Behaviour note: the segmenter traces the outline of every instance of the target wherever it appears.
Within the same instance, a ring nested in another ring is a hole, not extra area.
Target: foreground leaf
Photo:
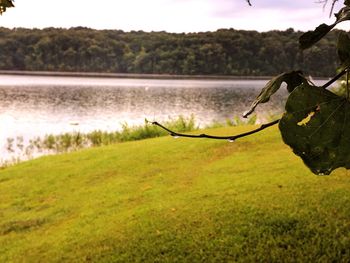
[[[14,7],[13,2],[12,0],[0,0],[0,14],[1,14],[6,11],[6,8],[13,7]]]
[[[338,39],[337,48],[338,56],[343,67],[347,67],[350,66],[350,39],[348,35],[344,32],[340,32]]]
[[[336,17],[336,21],[332,24],[331,25],[323,24],[319,25],[314,31],[309,31],[300,36],[299,41],[299,45],[300,49],[306,49],[310,47],[316,43],[321,39],[337,25],[337,24],[347,20],[350,20],[350,7],[347,6],[343,8],[336,14],[335,15]]]
[[[7,7],[14,7],[13,2],[12,0],[0,0],[0,6]]]
[[[335,25],[336,24],[330,25],[329,25],[322,23],[324,24],[319,25],[314,31],[309,31],[300,36],[299,41],[299,45],[300,49],[306,49],[310,47],[316,43],[323,38],[326,34],[332,30]]]
[[[280,121],[279,126],[284,142],[290,146],[296,155],[300,156],[313,173],[318,174],[329,174],[336,168],[341,167],[350,168],[350,103],[343,98],[336,95],[331,92],[320,87],[312,86],[306,83],[296,88],[290,95],[286,104],[286,112]]]
[[[277,92],[283,82],[287,82],[287,89],[290,93],[291,92],[298,86],[307,80],[302,76],[302,72],[300,71],[291,71],[293,72],[283,73],[271,79],[265,86],[262,90],[261,92],[252,104],[249,110],[243,114],[244,119],[245,118],[247,117],[254,111],[258,104],[268,102],[271,96],[276,92]]]

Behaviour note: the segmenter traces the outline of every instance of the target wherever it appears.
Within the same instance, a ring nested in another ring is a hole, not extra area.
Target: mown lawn
[[[204,139],[176,139],[165,137],[84,150],[74,153],[46,157],[0,170],[0,262],[233,262],[350,262],[350,173],[340,168],[328,177],[320,177],[312,174],[281,140],[277,128],[271,128],[258,134],[233,143]],[[209,131],[218,134],[230,134],[242,131],[250,127],[222,128]]]

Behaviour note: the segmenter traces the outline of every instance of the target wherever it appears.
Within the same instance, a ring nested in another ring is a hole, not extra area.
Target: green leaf
[[[291,71],[293,72],[283,73],[271,79],[265,86],[262,90],[261,92],[252,104],[249,110],[243,114],[244,118],[248,117],[254,111],[258,104],[268,102],[271,96],[280,88],[282,83],[285,82],[287,83],[287,89],[290,93],[291,92],[298,86],[302,84],[302,83],[307,80],[302,76],[302,72],[300,71]]]
[[[303,75],[302,71],[293,71],[284,74],[284,78],[283,81],[287,84],[287,88],[288,92],[292,92],[296,87],[300,85],[305,81],[307,81]]]
[[[350,66],[350,40],[349,36],[345,32],[341,32],[338,37],[337,50],[340,61],[343,67],[347,67]]]
[[[310,47],[316,43],[326,35],[335,25],[331,25],[321,24],[313,31],[309,31],[300,36],[299,41],[299,47],[302,49],[306,49]]]
[[[335,13],[336,19],[336,20],[332,25],[322,24],[317,27],[314,31],[309,31],[300,36],[299,41],[299,45],[300,49],[306,49],[310,47],[316,43],[321,39],[337,25],[337,24],[347,20],[350,20],[350,7],[348,6],[347,6],[343,8],[336,14]]]
[[[314,174],[329,174],[336,168],[341,167],[350,168],[350,103],[345,99],[336,95],[331,92],[320,87],[312,86],[306,82],[295,89],[290,95],[286,104],[286,111],[279,123],[279,128],[281,132],[284,142],[292,148],[295,154],[301,157],[304,162],[311,170]]]

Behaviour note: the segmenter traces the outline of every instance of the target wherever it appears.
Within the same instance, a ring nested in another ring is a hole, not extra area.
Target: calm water
[[[145,119],[162,121],[182,115],[187,116],[194,114],[198,124],[204,126],[215,121],[223,122],[227,119],[240,115],[249,108],[249,106],[266,82],[262,80],[174,80],[89,78],[69,77],[9,76],[0,76],[0,150],[3,158],[7,138],[21,136],[26,140],[34,137],[52,133],[56,134],[69,131],[77,131],[86,132],[98,129],[110,131],[119,129],[124,122],[132,125],[143,124]],[[279,92],[269,104],[259,107],[258,116],[260,120],[267,114],[282,113],[286,92]]]

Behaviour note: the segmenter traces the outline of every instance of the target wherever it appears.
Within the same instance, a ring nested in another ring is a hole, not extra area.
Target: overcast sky
[[[72,0],[68,1],[48,0],[15,0],[16,7],[10,9],[0,17],[0,25],[6,27],[25,27],[29,28],[60,27],[68,28],[78,26],[82,26],[100,29],[120,29],[126,31],[136,30],[151,31],[188,32],[213,31],[222,28],[228,28],[265,31],[276,29],[283,30],[292,27],[299,30],[309,30],[323,22],[330,23],[334,21],[333,17],[329,20],[329,7],[324,12],[321,4],[316,4],[317,0],[251,0],[253,7],[248,6],[245,0],[99,0]],[[350,28],[350,23],[346,22],[344,29]],[[337,9],[342,5],[338,4]]]

